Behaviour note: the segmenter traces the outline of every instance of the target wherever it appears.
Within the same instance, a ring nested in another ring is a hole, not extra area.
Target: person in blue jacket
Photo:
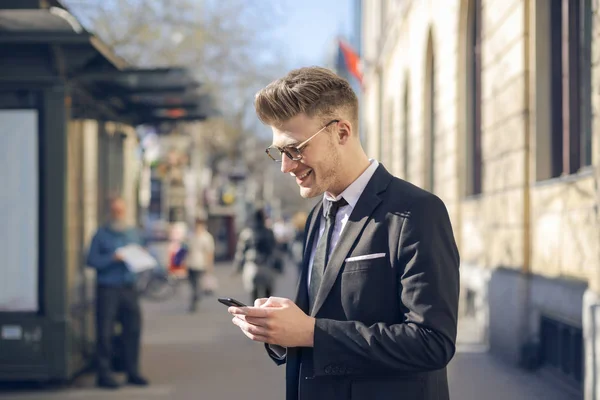
[[[139,373],[139,361],[141,330],[141,314],[138,296],[135,286],[136,275],[128,269],[116,250],[130,244],[141,244],[141,239],[136,228],[127,225],[125,221],[126,205],[123,199],[117,198],[110,202],[110,221],[98,230],[92,240],[87,260],[87,264],[97,270],[96,311],[97,369],[97,385],[104,388],[115,389],[120,386],[111,373],[112,343],[114,325],[119,317],[123,330],[122,337],[124,365],[127,376],[127,383],[144,387],[149,382]]]

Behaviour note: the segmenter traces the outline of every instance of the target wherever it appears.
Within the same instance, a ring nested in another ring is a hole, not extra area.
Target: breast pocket
[[[343,272],[340,276],[341,301],[346,317],[352,320],[356,320],[364,322],[381,321],[382,315],[388,308],[381,305],[394,301],[394,294],[396,293],[394,281],[394,274],[387,257],[380,257],[372,259],[345,262]]]
[[[376,268],[385,268],[387,262],[386,253],[375,253],[371,254],[348,257],[345,261],[344,273],[373,270],[371,269]]]

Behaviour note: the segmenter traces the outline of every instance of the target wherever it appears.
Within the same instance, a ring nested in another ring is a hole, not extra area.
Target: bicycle
[[[164,301],[172,298],[177,293],[178,287],[187,278],[183,275],[178,275],[171,273],[162,267],[158,267],[158,268],[143,272],[138,275],[137,284],[137,289],[141,296],[154,301]]]

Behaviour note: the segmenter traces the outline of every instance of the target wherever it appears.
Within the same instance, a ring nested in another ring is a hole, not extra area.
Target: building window
[[[591,92],[589,91],[591,78],[591,63],[590,59],[591,33],[590,21],[591,15],[590,0],[550,0],[549,30],[550,84],[550,177],[556,177],[575,173],[583,167],[591,165],[592,160],[591,143]]]
[[[481,27],[481,0],[471,0],[469,3],[467,25],[466,68],[467,72],[466,89],[467,108],[466,143],[467,152],[466,163],[466,184],[466,195],[476,195],[482,193],[482,166],[481,131]]]
[[[402,155],[403,153],[402,162],[403,163],[402,170],[403,176],[407,181],[409,178],[409,143],[410,129],[409,86],[409,81],[407,76],[405,83],[403,102],[403,119],[402,138],[403,142],[402,149]]]
[[[434,191],[435,180],[434,176],[435,146],[435,131],[436,127],[435,114],[435,62],[432,33],[430,30],[427,49],[426,73],[425,78],[425,111],[424,115],[425,119],[424,124],[425,138],[424,177],[424,188],[430,191]]]

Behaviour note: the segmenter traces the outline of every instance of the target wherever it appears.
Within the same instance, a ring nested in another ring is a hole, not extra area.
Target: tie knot
[[[332,218],[336,218],[335,217],[339,209],[349,204],[348,203],[344,198],[339,199],[341,200],[335,201],[329,201],[329,208],[326,215],[328,219]]]

